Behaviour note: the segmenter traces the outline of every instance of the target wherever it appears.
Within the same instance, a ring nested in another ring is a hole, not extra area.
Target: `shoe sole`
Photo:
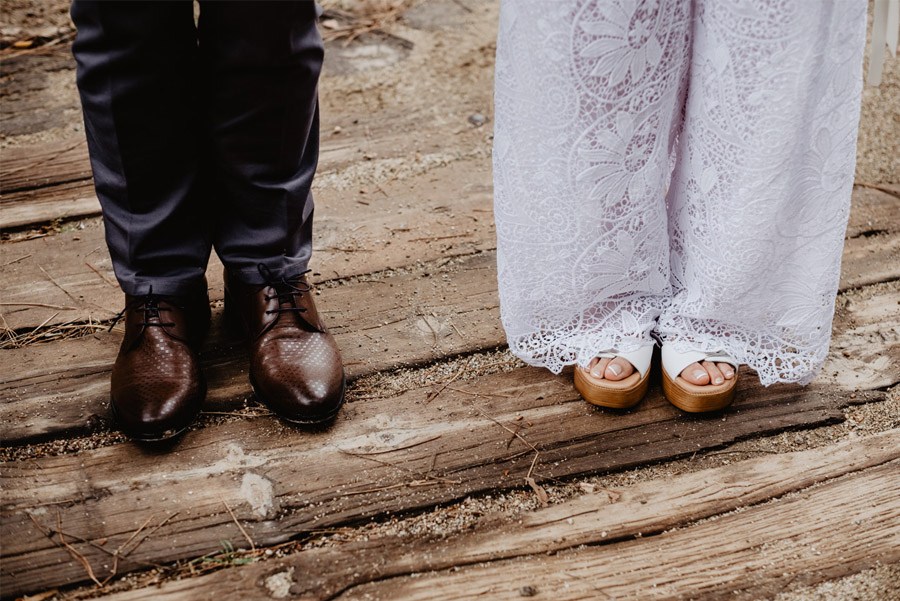
[[[702,386],[694,385],[686,381],[680,376],[673,381],[663,369],[662,387],[665,397],[674,406],[686,412],[693,413],[700,413],[717,411],[723,409],[732,404],[735,396],[738,373],[736,370],[734,378],[721,385],[716,386],[710,385]]]
[[[176,438],[188,430],[197,418],[201,411],[198,409],[185,426],[179,428],[167,430],[161,433],[148,434],[131,431],[126,428],[122,427],[115,405],[111,396],[109,405],[111,414],[119,429],[125,436],[132,440],[140,442],[160,442],[170,440]],[[197,406],[200,407],[205,399],[207,389],[204,381],[202,384],[202,392]]]
[[[600,380],[592,377],[581,366],[576,366],[574,376],[574,386],[584,400],[592,405],[616,409],[626,409],[637,405],[645,396],[649,386],[649,369],[641,379],[638,371],[621,381]]]
[[[334,409],[326,415],[314,418],[308,419],[289,417],[282,414],[276,411],[272,410],[274,414],[284,421],[294,425],[309,426],[322,425],[332,422],[337,416],[345,402],[346,381],[343,381],[339,401]],[[271,409],[272,405],[267,402],[264,396],[260,394],[256,385],[251,375],[250,380],[251,388],[257,401],[263,404]]]

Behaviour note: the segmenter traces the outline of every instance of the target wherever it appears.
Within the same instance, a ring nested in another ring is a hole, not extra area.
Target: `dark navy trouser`
[[[125,293],[185,294],[201,283],[213,245],[228,270],[247,283],[262,283],[258,265],[263,264],[277,276],[292,276],[305,270],[310,257],[313,202],[310,190],[318,156],[318,119],[317,84],[323,57],[322,42],[316,28],[316,8],[313,1],[229,2],[200,1],[200,20],[195,28],[192,1],[122,2],[74,0],[71,13],[78,32],[73,48],[95,185],[102,208],[107,240],[116,275]]]

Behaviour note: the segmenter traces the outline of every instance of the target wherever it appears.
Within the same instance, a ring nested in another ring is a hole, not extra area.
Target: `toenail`
[[[721,377],[716,377],[714,381],[715,384],[718,385],[723,383],[724,381],[725,380]]]
[[[708,376],[707,372],[703,370],[695,370],[692,375],[693,375],[694,379],[699,380],[701,380]]]
[[[603,370],[599,368],[599,364],[592,369],[590,371],[591,375],[595,377],[602,377],[603,371]]]
[[[622,372],[622,367],[616,364],[611,364],[607,367],[613,374],[617,376],[621,374]]]

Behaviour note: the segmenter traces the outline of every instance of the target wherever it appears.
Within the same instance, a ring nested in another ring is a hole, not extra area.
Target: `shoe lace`
[[[140,325],[147,327],[171,327],[177,325],[173,322],[165,322],[161,321],[161,313],[171,311],[169,307],[162,307],[158,304],[162,299],[162,295],[153,295],[151,286],[147,294],[139,296],[129,303],[127,303],[124,309],[114,316],[110,325],[108,331],[112,331],[113,327],[122,319],[127,312],[132,311],[139,311],[143,313],[143,320]],[[168,303],[172,305],[167,298]]]
[[[264,285],[271,288],[275,291],[274,295],[265,295],[265,301],[277,299],[279,308],[265,311],[266,314],[297,313],[305,313],[308,309],[297,306],[296,299],[307,293],[311,292],[312,288],[307,282],[301,280],[302,276],[311,270],[306,270],[292,277],[276,277],[267,266],[258,263],[258,270],[264,281]],[[290,305],[285,307],[286,303]]]

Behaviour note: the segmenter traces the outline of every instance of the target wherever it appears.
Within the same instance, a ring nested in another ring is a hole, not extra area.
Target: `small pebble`
[[[468,122],[476,127],[480,127],[484,125],[487,121],[487,117],[480,113],[474,113],[468,117]]]

